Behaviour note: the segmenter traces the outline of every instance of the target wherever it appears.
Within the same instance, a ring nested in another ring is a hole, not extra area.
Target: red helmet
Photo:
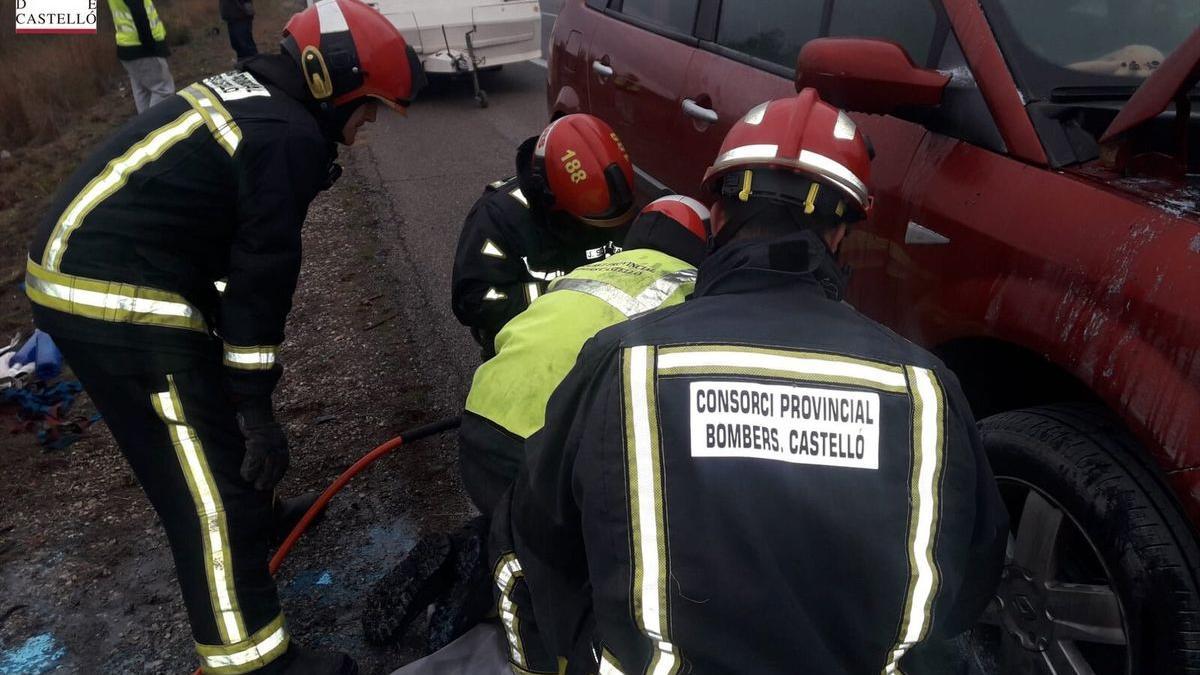
[[[795,97],[767,102],[755,107],[733,126],[725,138],[715,163],[707,170],[703,182],[703,190],[744,201],[756,196],[801,206],[808,212],[849,221],[869,216],[873,203],[868,188],[870,172],[870,151],[864,136],[845,113],[821,100],[815,89],[805,88]]]
[[[585,114],[575,114],[562,117],[549,125],[538,139],[534,149],[532,173],[541,186],[543,203],[549,210],[566,212],[581,222],[594,227],[615,227],[625,225],[634,215],[634,175],[632,163],[619,138],[608,125],[596,117]]]
[[[706,256],[708,241],[709,211],[703,204],[689,197],[674,195],[660,198],[645,207],[631,225],[624,242],[625,250],[647,248],[667,254],[694,266],[699,266]]]
[[[695,199],[680,195],[671,195],[657,199],[646,206],[637,217],[642,218],[654,213],[662,214],[680,225],[690,233],[702,241],[707,241],[710,221],[710,213],[707,207]]]
[[[315,4],[291,17],[284,29],[283,47],[301,65],[308,88],[317,101],[339,106],[363,97],[373,97],[402,113],[426,81],[419,59],[394,25],[381,14],[358,0],[318,0]]]

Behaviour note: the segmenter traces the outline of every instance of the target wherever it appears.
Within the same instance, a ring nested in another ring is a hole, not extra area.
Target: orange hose
[[[398,448],[404,443],[404,436],[397,436],[374,449],[356,462],[336,479],[318,498],[306,512],[281,545],[269,563],[269,570],[272,575],[276,573],[291,550],[310,524],[320,513],[332,498],[354,477],[369,465]]]
[[[462,419],[458,417],[452,417],[411,430],[392,439],[378,446],[347,469],[322,493],[294,527],[270,561],[269,570],[272,575],[276,573],[287,556],[311,523],[320,513],[334,496],[339,492],[357,475],[370,465],[402,446],[406,441],[411,442],[457,427]],[[203,675],[202,668],[197,668],[192,675]]]

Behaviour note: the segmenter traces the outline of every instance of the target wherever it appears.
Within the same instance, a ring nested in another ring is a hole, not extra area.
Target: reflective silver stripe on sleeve
[[[618,288],[607,283],[595,280],[566,277],[555,281],[551,288],[552,292],[567,290],[588,294],[608,304],[627,317],[633,317],[659,308],[681,285],[694,281],[696,277],[696,270],[683,270],[658,279],[635,297]]]
[[[560,270],[541,271],[533,269],[530,265],[527,257],[522,257],[523,262],[529,275],[533,278],[545,281],[549,281],[564,276],[566,273]]]
[[[515,665],[522,668],[526,667],[527,663],[520,634],[519,618],[516,613],[516,607],[511,596],[516,583],[517,579],[523,576],[523,569],[514,554],[510,553],[502,557],[494,574],[495,581],[500,597],[498,610],[504,626],[510,649],[510,658]]]
[[[278,346],[258,346],[242,347],[225,344],[224,351],[224,364],[232,368],[250,370],[269,370],[277,363]]]
[[[494,288],[489,288],[483,299],[486,301],[502,301],[508,298],[507,294],[501,292]]]
[[[526,286],[526,294],[528,302],[531,303],[541,296],[541,290],[538,283],[528,283]]]
[[[527,208],[529,207],[529,203],[527,199],[520,188],[518,188],[511,191],[510,195],[520,203]]]

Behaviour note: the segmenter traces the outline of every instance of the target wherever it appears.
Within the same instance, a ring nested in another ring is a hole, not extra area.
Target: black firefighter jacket
[[[467,216],[458,241],[452,279],[452,310],[461,323],[467,326],[488,355],[494,354],[494,339],[504,325],[544,292],[550,281],[579,267],[605,258],[618,251],[627,227],[604,229],[585,226],[562,214],[547,215],[527,197],[516,177],[490,184]]]
[[[133,119],[100,146],[62,186],[31,244],[26,281],[37,324],[48,332],[77,340],[141,349],[172,351],[212,350],[223,341],[223,359],[236,393],[255,397],[270,392],[280,373],[276,360],[300,267],[302,226],[309,203],[327,183],[334,152],[313,115],[300,101],[246,72],[234,71],[204,79]]]
[[[516,576],[526,581],[544,646],[557,655],[598,654],[605,662],[599,672],[811,674],[889,674],[916,643],[956,635],[971,625],[991,597],[1003,557],[1008,520],[957,379],[936,358],[838,301],[839,274],[819,238],[805,234],[780,240],[726,246],[701,266],[695,294],[682,304],[603,331],[585,347],[574,369],[549,401],[545,428],[529,440],[529,462],[511,496],[508,533],[496,522],[499,553],[514,549],[497,563],[501,609],[521,606]],[[507,625],[525,635],[529,615]]]

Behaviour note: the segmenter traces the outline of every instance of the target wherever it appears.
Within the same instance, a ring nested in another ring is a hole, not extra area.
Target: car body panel
[[[918,153],[905,197],[913,205],[912,220],[950,239],[946,246],[905,246],[897,305],[906,309],[891,327],[922,345],[935,346],[966,337],[988,337],[1023,346],[1065,369],[1121,416],[1166,472],[1200,465],[1200,340],[1200,284],[1200,229],[1195,222],[1062,172],[1049,171],[932,133]],[[876,313],[871,304],[859,306],[868,314]],[[1200,519],[1196,502],[1188,508]]]
[[[632,27],[623,20],[598,12],[594,20],[596,27],[588,43],[586,63],[581,65],[586,70],[589,111],[608,122],[621,138],[636,163],[644,170],[669,184],[677,184],[687,175],[679,164],[657,149],[678,147],[682,125],[678,124],[681,106],[680,88],[686,76],[693,49],[673,39],[644,30],[636,41],[627,39]],[[600,75],[595,68],[596,63],[612,69],[612,76]],[[652,60],[658,66],[650,71],[641,70],[637,65]],[[639,129],[656,129],[656,134],[646,134]]]
[[[947,15],[985,100],[1011,156],[1035,164],[1044,165],[1048,163],[1047,157],[1026,110],[1024,101],[1008,68],[978,0],[943,0]]]
[[[1004,144],[990,150],[894,117],[852,114],[878,151],[871,172],[876,205],[871,221],[856,225],[844,246],[844,259],[854,268],[849,299],[862,311],[929,349],[974,338],[1016,346],[1077,381],[1119,416],[1144,445],[1196,523],[1200,515],[1200,185],[1125,176],[1095,162],[1054,170],[981,6],[972,0],[941,0],[970,72],[953,74],[956,82],[977,86]],[[684,116],[654,113],[657,126],[635,125],[627,136],[636,163],[652,167],[669,187],[699,198],[699,180],[733,121],[759,102],[795,92],[789,79],[720,53],[719,49],[697,40],[694,46],[678,43],[689,66],[678,97],[703,101],[719,114],[718,123],[703,126]],[[647,39],[643,28],[613,21],[605,50]],[[559,20],[586,12],[582,0],[569,0]],[[641,61],[641,78],[662,65],[662,57]],[[570,81],[551,73],[552,89]],[[615,112],[599,107],[589,110],[604,117]]]

